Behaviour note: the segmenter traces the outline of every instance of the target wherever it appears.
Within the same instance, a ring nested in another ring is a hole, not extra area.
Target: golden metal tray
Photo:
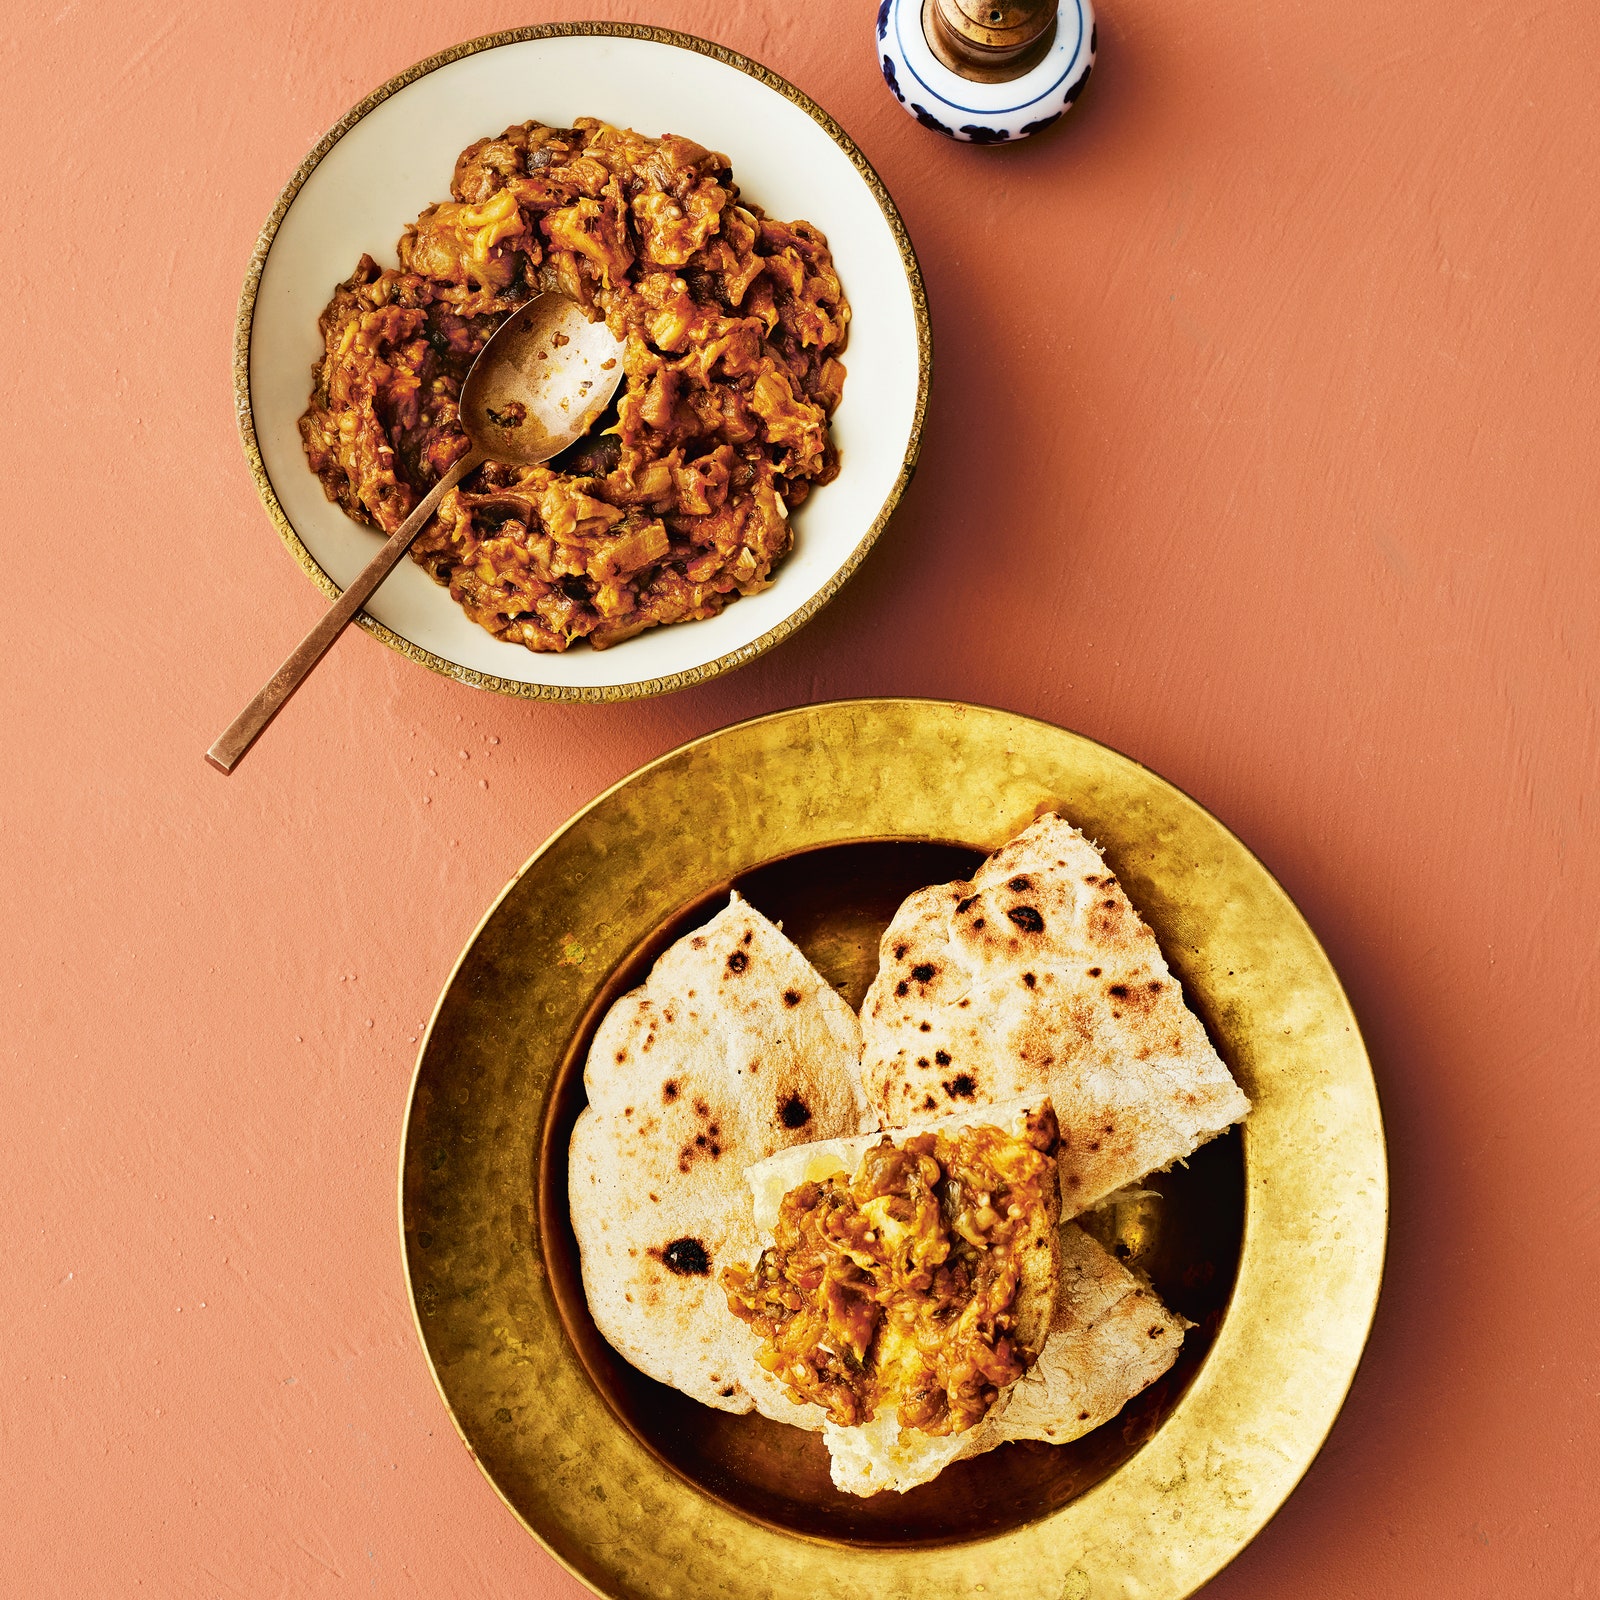
[[[414,1314],[439,1389],[470,1451],[520,1521],[578,1578],[615,1600],[983,1597],[987,1600],[1178,1600],[1206,1581],[1261,1529],[1309,1465],[1337,1413],[1366,1340],[1382,1271],[1388,1193],[1381,1120],[1365,1049],[1335,975],[1304,920],[1262,865],[1199,805],[1133,762],[1078,735],[1003,712],[942,702],[879,699],[807,707],[725,729],[659,759],[600,797],[540,848],[491,908],[452,972],[420,1050],[401,1154],[401,1229]],[[832,1489],[819,1437],[760,1419],[716,1413],[645,1379],[612,1353],[587,1319],[565,1205],[565,1154],[589,1035],[599,1016],[673,938],[714,911],[732,885],[784,927],[852,1003],[876,970],[878,934],[906,892],[959,874],[1045,809],[1058,810],[1097,840],[1255,1108],[1246,1124],[1151,1185],[1161,1195],[1097,1214],[1094,1230],[1197,1324],[1174,1370],[1094,1434],[1065,1447],[1016,1444],[953,1468],[911,1495],[856,1500]]]

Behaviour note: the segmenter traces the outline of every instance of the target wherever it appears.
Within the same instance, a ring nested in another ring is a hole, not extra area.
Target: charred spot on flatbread
[[[676,1100],[680,1092],[679,1083],[674,1079],[668,1079],[663,1083],[661,1093],[663,1103],[670,1104]]]
[[[737,949],[728,956],[726,963],[727,970],[734,974],[744,973],[749,964],[749,956],[741,949]]]
[[[1036,908],[1026,905],[1019,905],[1009,909],[1006,914],[1009,920],[1022,932],[1033,935],[1041,934],[1044,930],[1044,920],[1041,914]]]
[[[689,1172],[696,1162],[703,1159],[718,1161],[724,1152],[721,1130],[719,1123],[713,1121],[703,1130],[684,1143],[679,1152],[678,1169],[684,1173]]]
[[[937,974],[937,967],[932,963],[924,962],[913,966],[911,975],[914,980],[921,984],[926,984],[931,982]]]
[[[697,1238],[685,1236],[673,1240],[658,1252],[651,1252],[676,1276],[709,1276],[711,1269],[711,1260],[705,1245]]]
[[[1087,920],[1088,928],[1092,937],[1110,943],[1117,943],[1123,934],[1121,906],[1116,898],[1108,897],[1097,902],[1090,911]]]
[[[811,1112],[805,1101],[797,1094],[791,1093],[781,1103],[779,1109],[780,1120],[786,1129],[796,1130],[805,1126],[811,1121]]]
[[[783,995],[783,1001],[786,1006],[791,1008],[798,1005],[802,998],[798,990],[792,989],[786,989]]]
[[[941,1083],[946,1095],[952,1099],[974,1100],[976,1096],[976,1083],[971,1074],[962,1072],[951,1080]]]

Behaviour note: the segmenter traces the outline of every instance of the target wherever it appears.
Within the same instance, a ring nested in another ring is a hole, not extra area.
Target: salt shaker
[[[904,108],[925,126],[958,141],[991,144],[1022,139],[1056,122],[1076,99],[1089,78],[1097,42],[1092,0],[881,0],[876,27],[881,70],[887,84]]]

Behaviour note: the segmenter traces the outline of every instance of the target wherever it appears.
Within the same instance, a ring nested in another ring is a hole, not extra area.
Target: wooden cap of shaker
[[[1054,37],[1058,0],[924,0],[922,22],[929,47],[946,66],[963,77],[982,82],[1006,81],[1022,76],[1043,58]]]

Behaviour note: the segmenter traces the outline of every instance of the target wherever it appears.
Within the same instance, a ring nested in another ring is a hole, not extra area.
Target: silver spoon
[[[464,383],[458,410],[471,447],[440,479],[249,704],[209,749],[205,759],[222,773],[229,774],[402,557],[451,487],[486,460],[531,467],[550,459],[582,437],[607,406],[623,374],[623,346],[602,322],[590,322],[575,301],[547,292],[528,301],[502,324],[477,356]]]

